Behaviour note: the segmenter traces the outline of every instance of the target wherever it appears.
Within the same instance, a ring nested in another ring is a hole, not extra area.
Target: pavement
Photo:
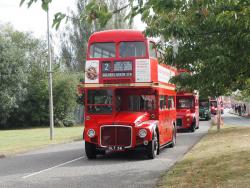
[[[87,160],[84,149],[84,141],[80,141],[71,143],[50,146],[46,148],[10,157],[0,159],[0,188],[16,187],[21,188],[27,188],[31,187],[40,188],[60,187],[85,188],[138,188],[151,188],[156,186],[158,180],[162,173],[166,171],[178,161],[182,159],[185,153],[189,151],[208,131],[211,125],[211,121],[200,121],[200,128],[193,133],[189,132],[177,133],[177,145],[173,148],[164,148],[154,160],[148,160],[145,154],[140,151],[125,153],[110,153],[104,156],[98,156],[98,158],[94,160]]]

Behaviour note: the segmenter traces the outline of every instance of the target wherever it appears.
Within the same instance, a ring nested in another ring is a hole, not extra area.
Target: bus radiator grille
[[[102,126],[101,129],[101,145],[104,146],[120,146],[127,147],[131,146],[132,135],[131,133],[132,128],[128,126],[117,126],[113,125],[115,126]]]

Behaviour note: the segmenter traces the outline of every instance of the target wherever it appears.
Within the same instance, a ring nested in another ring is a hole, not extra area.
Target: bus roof
[[[128,41],[145,41],[146,39],[146,38],[142,32],[140,31],[129,29],[122,29],[118,30],[108,30],[104,31],[96,32],[91,35],[89,39],[89,43],[100,42],[111,42]]]

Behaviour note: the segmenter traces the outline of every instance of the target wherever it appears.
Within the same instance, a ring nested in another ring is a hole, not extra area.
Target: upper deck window
[[[146,55],[146,46],[144,42],[121,42],[119,46],[119,51],[120,57],[145,57]]]
[[[149,45],[149,51],[150,57],[155,58],[157,58],[156,50],[155,45],[153,42],[150,42]]]
[[[115,43],[93,43],[92,45],[91,43],[90,50],[90,58],[108,58],[115,57]]]

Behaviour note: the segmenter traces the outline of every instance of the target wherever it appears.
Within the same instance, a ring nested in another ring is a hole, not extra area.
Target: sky
[[[0,0],[0,24],[7,23],[11,23],[14,27],[16,29],[20,31],[28,31],[33,33],[35,37],[44,38],[46,37],[47,28],[47,24],[46,19],[47,19],[46,12],[42,10],[41,6],[41,2],[40,0],[36,3],[34,3],[29,9],[24,3],[20,8],[19,4],[21,0]],[[50,25],[52,25],[53,17],[54,13],[61,12],[66,13],[71,10],[75,10],[76,0],[53,0],[50,6]],[[134,29],[144,30],[145,26],[140,22],[140,17],[135,17],[136,28]],[[51,28],[52,33],[57,33],[54,28]],[[61,24],[60,28],[63,28],[64,24]]]
[[[46,23],[47,17],[46,12],[42,10],[41,6],[41,2],[39,0],[36,4],[35,2],[29,9],[24,3],[21,7],[19,6],[20,0],[0,0],[0,22],[1,24],[6,23],[11,23],[14,27],[16,29],[20,31],[26,31],[33,32],[34,36],[39,37],[46,37],[47,27],[47,21]],[[53,16],[56,13],[61,11],[66,13],[69,9],[74,9],[75,0],[53,0],[53,1],[50,6],[50,25],[52,24]],[[55,32],[55,29],[52,29],[53,32]]]

